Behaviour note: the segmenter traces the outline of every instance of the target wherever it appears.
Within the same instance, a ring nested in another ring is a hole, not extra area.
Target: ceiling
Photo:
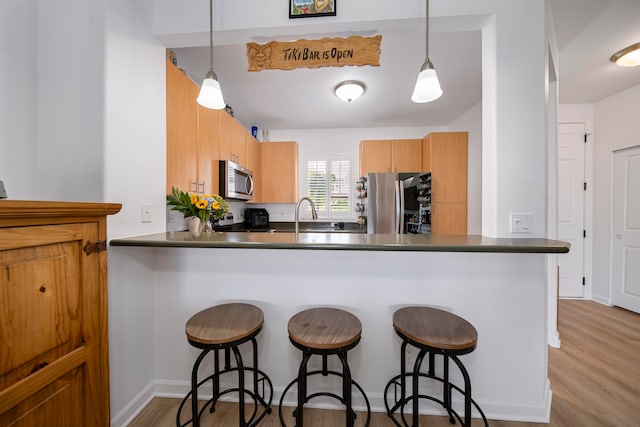
[[[481,31],[458,31],[447,28],[449,21],[443,18],[432,18],[429,45],[429,56],[437,71],[444,94],[439,100],[424,104],[415,104],[409,100],[417,74],[425,56],[425,34],[424,19],[407,20],[406,25],[397,25],[383,29],[360,26],[356,31],[280,36],[248,35],[248,41],[263,43],[272,40],[288,41],[298,38],[345,37],[352,35],[382,35],[380,67],[332,67],[311,69],[247,71],[246,47],[244,43],[214,46],[214,68],[220,80],[226,102],[233,108],[236,117],[244,126],[257,125],[263,129],[296,129],[446,126],[481,101]],[[640,84],[640,69],[616,67],[608,59],[614,52],[640,40],[640,0],[551,0],[557,39],[560,51],[559,76],[560,103],[592,103],[623,90]],[[175,47],[179,66],[199,84],[209,68],[209,48],[205,47]],[[351,103],[342,102],[333,93],[334,87],[343,80],[360,80],[366,84],[365,95]]]

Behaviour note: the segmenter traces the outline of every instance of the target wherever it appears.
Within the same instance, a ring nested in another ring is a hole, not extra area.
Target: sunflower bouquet
[[[167,203],[174,210],[181,212],[186,218],[191,217],[198,217],[202,223],[214,219],[223,219],[229,208],[227,202],[220,196],[216,194],[204,194],[186,193],[172,186],[172,194],[167,196]]]

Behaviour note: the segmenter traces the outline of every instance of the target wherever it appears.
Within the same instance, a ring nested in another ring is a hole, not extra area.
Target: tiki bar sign
[[[352,36],[347,38],[325,38],[318,40],[300,40],[289,42],[272,41],[265,44],[247,43],[248,71],[259,71],[267,69],[274,69],[287,70],[299,68],[337,67],[348,66],[361,66],[366,65],[379,66],[380,46],[382,35],[371,37]]]

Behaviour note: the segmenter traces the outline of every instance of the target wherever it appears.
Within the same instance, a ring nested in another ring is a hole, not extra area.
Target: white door
[[[584,124],[559,123],[558,131],[558,240],[570,242],[571,248],[569,252],[558,256],[559,273],[560,275],[559,296],[567,298],[582,298],[584,294],[583,276],[584,278],[584,178],[585,174],[584,155],[585,150],[584,146],[585,130]]]
[[[613,225],[612,258],[612,304],[640,313],[640,145],[632,148],[616,151],[614,156]]]

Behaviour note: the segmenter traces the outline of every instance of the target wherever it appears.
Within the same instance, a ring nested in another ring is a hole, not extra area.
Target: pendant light
[[[426,26],[425,61],[421,67],[411,99],[413,102],[420,103],[426,103],[437,99],[441,96],[443,92],[440,86],[435,69],[429,58],[429,0],[426,0]]]
[[[201,105],[206,108],[213,109],[224,109],[226,105],[217,76],[213,69],[213,13],[212,0],[210,0],[210,69],[206,75],[201,87],[197,101]]]

